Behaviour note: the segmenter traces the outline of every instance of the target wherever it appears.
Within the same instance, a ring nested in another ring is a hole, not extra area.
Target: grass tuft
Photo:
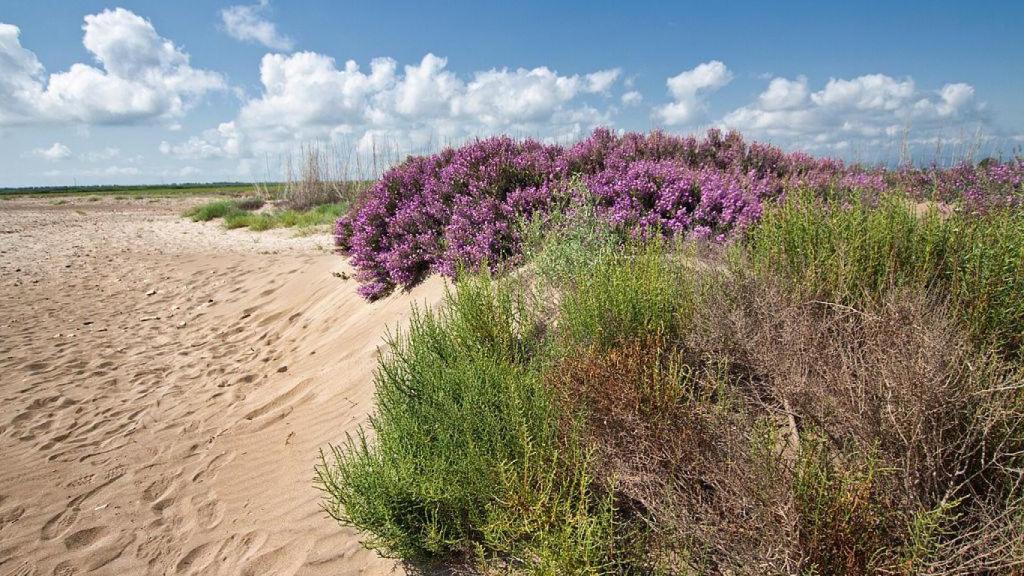
[[[185,216],[196,222],[204,222],[219,218],[223,218],[237,209],[231,200],[217,200],[192,208],[185,213]]]
[[[208,221],[223,217],[225,229],[248,228],[254,231],[261,231],[277,228],[295,228],[302,232],[312,231],[320,227],[331,226],[344,212],[346,205],[342,203],[323,205],[306,210],[279,209],[257,212],[265,203],[259,198],[247,198],[239,200],[219,200],[198,206],[186,212],[185,216],[195,221]]]
[[[591,346],[607,348],[626,340],[650,335],[662,337],[671,337],[678,324],[684,321],[690,309],[691,291],[681,270],[665,257],[665,247],[656,241],[644,245],[623,247],[617,251],[595,254],[591,262],[585,264],[586,272],[576,275],[578,286],[564,295],[558,316],[559,328],[567,347],[584,349]]]

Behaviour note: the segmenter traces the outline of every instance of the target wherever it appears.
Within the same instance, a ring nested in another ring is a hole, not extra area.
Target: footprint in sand
[[[61,536],[66,533],[78,518],[80,506],[87,500],[118,480],[123,475],[123,471],[121,474],[112,476],[103,483],[71,500],[64,509],[49,519],[43,526],[41,530],[41,536],[44,541],[53,539]]]
[[[171,506],[176,502],[176,497],[172,495],[168,495],[153,503],[151,507],[154,511],[161,515],[165,510]]]
[[[83,563],[89,571],[98,569],[110,563],[119,558],[126,548],[133,543],[136,537],[134,533],[117,539],[113,543],[95,548],[87,557]]]
[[[223,518],[224,514],[223,506],[217,500],[212,500],[199,506],[196,511],[196,519],[199,527],[206,530],[210,530],[219,525]]]
[[[71,488],[75,488],[87,485],[95,478],[94,474],[87,474],[68,483],[65,487]]]
[[[6,576],[34,576],[36,573],[36,567],[28,562],[24,562],[12,570],[6,573]]]
[[[3,531],[7,526],[16,522],[23,516],[26,510],[24,506],[19,505],[0,511],[0,531]]]
[[[165,522],[162,517],[148,524],[141,533],[148,535],[146,539],[139,544],[136,549],[136,557],[147,562],[151,566],[170,552],[175,550],[174,546],[173,527]]]
[[[261,406],[252,410],[243,417],[246,420],[252,420],[257,419],[274,411],[280,409],[290,412],[290,410],[293,406],[302,404],[315,398],[315,393],[308,391],[311,386],[311,380],[305,380],[295,385],[287,391],[282,393]]]
[[[236,563],[243,563],[254,557],[260,549],[268,540],[269,536],[267,532],[261,530],[257,530],[241,534],[232,534],[229,538],[225,540],[218,552],[218,557],[222,563],[230,560]]]
[[[139,544],[136,550],[136,557],[147,562],[151,566],[157,562],[167,551],[171,547],[172,538],[166,534],[148,537],[145,541]]]
[[[23,368],[27,371],[33,374],[36,374],[49,368],[49,363],[42,361],[34,362],[24,365]]]
[[[257,376],[256,374],[250,374],[246,374],[236,380],[236,384],[250,384],[256,380]]]
[[[197,574],[212,563],[216,558],[218,550],[214,542],[209,542],[198,546],[189,551],[178,563],[176,567],[176,574]]]
[[[201,466],[199,470],[193,475],[192,480],[193,483],[199,482],[205,479],[212,479],[226,463],[233,459],[235,455],[235,451],[226,451],[215,456],[206,464]]]
[[[79,512],[77,504],[72,504],[48,520],[41,529],[41,536],[44,541],[54,539],[65,533],[74,523],[77,519]]]
[[[126,465],[119,465],[114,466],[106,471],[103,476],[105,480],[111,481],[124,475],[127,471]]]
[[[72,576],[77,573],[77,570],[74,563],[68,559],[57,564],[52,571],[52,576]]]
[[[143,499],[148,502],[154,502],[161,498],[170,488],[174,480],[174,476],[165,476],[158,479],[145,488],[142,495]]]
[[[4,566],[18,555],[19,550],[17,546],[7,548],[0,548],[0,566]]]
[[[76,531],[65,538],[63,541],[66,548],[70,551],[82,549],[90,546],[102,540],[110,530],[105,526],[96,526]]]
[[[304,564],[310,548],[310,541],[293,540],[292,542],[256,557],[240,572],[244,576],[262,576],[266,575],[285,576],[294,575]]]

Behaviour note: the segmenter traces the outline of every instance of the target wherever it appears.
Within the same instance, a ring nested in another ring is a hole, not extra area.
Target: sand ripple
[[[437,302],[442,289],[437,281],[371,305],[356,297],[354,284],[331,274],[348,270],[340,258],[327,253],[328,237],[290,238],[287,233],[226,232],[212,224],[195,224],[179,218],[183,201],[76,201],[58,207],[45,200],[0,203],[0,375],[0,574],[328,574],[391,573],[395,564],[378,558],[321,514],[311,477],[318,450],[363,423],[372,404],[371,374],[384,330],[406,319],[412,301]]]

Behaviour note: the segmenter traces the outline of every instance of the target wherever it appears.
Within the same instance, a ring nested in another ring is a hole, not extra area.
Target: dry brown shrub
[[[618,508],[645,521],[653,534],[650,554],[661,561],[716,571],[724,560],[721,550],[746,557],[770,557],[778,535],[764,528],[781,526],[771,511],[758,504],[761,499],[777,499],[779,470],[767,470],[759,466],[758,455],[751,449],[751,438],[758,435],[756,424],[737,402],[725,384],[728,367],[717,365],[699,365],[675,344],[656,337],[627,342],[607,352],[594,351],[567,360],[549,375],[564,404],[583,408],[583,426],[588,443],[596,449],[598,480],[615,491]],[[759,517],[758,522],[736,522],[740,518]],[[752,565],[750,573],[763,571]]]
[[[1021,371],[997,358],[976,352],[936,299],[913,293],[895,294],[863,311],[823,302],[799,302],[766,284],[735,277],[719,279],[679,343],[657,338],[630,341],[608,352],[593,351],[565,361],[552,372],[549,380],[570,409],[582,409],[585,434],[597,452],[599,480],[616,492],[620,507],[646,520],[655,536],[652,552],[679,573],[784,574],[1013,574],[1024,562],[1024,391]]]

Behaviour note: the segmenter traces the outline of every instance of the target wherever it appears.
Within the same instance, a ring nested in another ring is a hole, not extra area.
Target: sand
[[[192,223],[180,217],[181,211],[198,200],[75,200],[59,205],[47,199],[0,201],[0,574],[389,574],[402,568],[362,547],[356,534],[326,518],[312,480],[319,449],[341,441],[365,421],[373,403],[372,373],[384,333],[407,319],[412,302],[435,304],[444,292],[440,279],[370,305],[356,295],[349,265],[331,251],[327,235],[295,238],[287,231],[225,231],[215,223]]]

